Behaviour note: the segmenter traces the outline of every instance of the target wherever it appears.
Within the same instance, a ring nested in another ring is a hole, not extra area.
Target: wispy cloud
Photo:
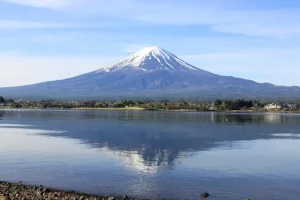
[[[55,8],[59,8],[67,5],[70,1],[68,0],[0,0],[0,1],[10,3],[19,4],[29,6],[38,7]]]
[[[201,0],[197,1],[192,0],[182,1],[159,1],[155,0],[151,1],[131,0],[111,0],[109,1],[103,0],[17,0],[0,0],[1,1],[20,4],[29,6],[62,9],[77,15],[81,14],[93,16],[99,15],[122,19],[129,19],[148,23],[149,24],[172,25],[201,25],[206,26],[212,30],[218,32],[241,34],[245,35],[277,38],[288,37],[300,37],[300,8],[287,8],[283,9],[279,8],[265,9],[246,9],[244,6],[237,10],[234,6],[236,1],[229,0],[225,1],[220,1],[216,0],[208,1]]]
[[[215,31],[220,32],[241,34],[255,36],[270,37],[274,38],[283,37],[289,37],[300,36],[300,8],[287,8],[283,9],[279,8],[265,9],[247,9],[243,7],[239,9],[234,8],[236,1],[228,0],[226,2],[216,0],[208,1],[196,1],[190,0],[184,1],[159,1],[155,0],[151,1],[129,0],[110,0],[109,2],[104,0],[78,0],[74,1],[66,0],[58,1],[50,0],[46,1],[30,0],[25,1],[17,0],[5,0],[7,1],[52,7],[62,7],[71,12],[78,14],[93,15],[91,16],[101,15],[123,19],[129,19],[144,22],[151,24],[170,25],[201,25],[206,26]]]

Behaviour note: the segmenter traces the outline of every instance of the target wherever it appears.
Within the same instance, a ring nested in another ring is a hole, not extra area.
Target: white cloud
[[[30,56],[14,53],[0,53],[0,87],[13,86],[23,85],[53,80],[57,80],[71,77],[92,71],[98,69],[111,63],[119,59],[120,58],[114,57],[97,58],[93,57],[69,57],[47,56]]]

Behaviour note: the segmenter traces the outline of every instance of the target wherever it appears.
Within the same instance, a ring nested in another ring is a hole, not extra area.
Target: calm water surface
[[[211,200],[233,200],[249,198],[256,200],[265,200],[300,199],[300,115],[270,114],[234,114],[202,113],[149,112],[127,111],[88,111],[6,110],[0,112],[0,180],[15,182],[21,181],[31,184],[40,184],[50,187],[76,190],[91,193],[109,195],[127,194],[136,197],[159,199],[200,199],[199,194],[203,192],[208,192],[212,194]]]

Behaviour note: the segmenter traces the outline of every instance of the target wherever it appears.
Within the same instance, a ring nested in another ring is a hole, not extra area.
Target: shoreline
[[[112,196],[108,197],[100,195],[95,195],[83,193],[78,192],[70,190],[54,189],[41,186],[43,185],[37,186],[36,186],[20,183],[13,183],[2,181],[0,181],[0,200],[17,200],[28,199],[47,200],[51,199],[68,200],[123,200],[134,200],[126,195],[121,196],[117,197],[116,196],[112,197]]]
[[[121,111],[127,110],[138,111],[142,111],[147,110],[147,109],[139,107],[130,107],[126,108],[75,108],[65,109],[68,110],[106,110]]]
[[[3,110],[11,109],[20,110],[28,109],[33,110],[90,110],[109,111],[150,111],[169,112],[205,112],[224,113],[278,113],[285,114],[283,113],[292,114],[300,114],[300,110],[293,110],[288,111],[282,110],[268,110],[270,111],[262,110],[223,110],[225,111],[217,110],[200,110],[180,109],[178,110],[150,109],[138,107],[118,108],[35,108],[31,107],[25,108],[18,108],[4,107],[0,107],[0,111]]]

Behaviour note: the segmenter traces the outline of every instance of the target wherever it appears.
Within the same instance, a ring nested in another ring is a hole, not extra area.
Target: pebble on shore
[[[33,186],[29,186],[19,183],[21,184],[16,184],[4,182],[0,182],[0,200],[29,200],[33,199],[38,200],[130,200],[127,195],[124,195],[118,198],[116,197],[108,197],[92,195],[78,193],[71,191],[66,191],[51,189],[42,186],[38,187]]]
[[[202,192],[201,197],[206,198],[207,198],[211,195],[207,193],[203,193]]]
[[[0,200],[8,200],[10,199],[6,196],[0,195]]]

